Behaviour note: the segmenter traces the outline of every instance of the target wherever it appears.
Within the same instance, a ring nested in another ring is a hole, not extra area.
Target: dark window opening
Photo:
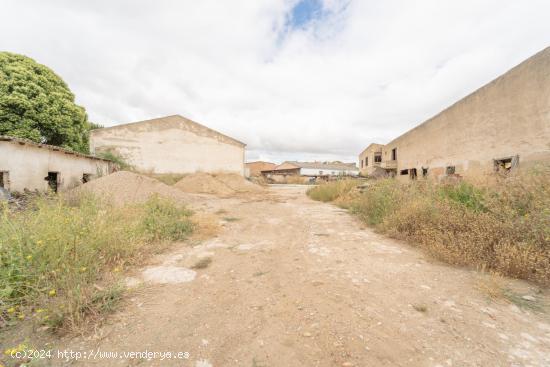
[[[391,158],[393,161],[397,160],[397,148],[393,148],[391,152]]]
[[[411,179],[414,180],[417,178],[417,169],[415,168],[409,170],[409,174]]]
[[[455,174],[456,168],[455,170],[455,166],[447,166],[446,169],[446,174],[449,175]]]
[[[409,174],[409,170],[407,169],[402,170],[400,171],[400,175],[407,175]]]
[[[48,176],[44,178],[48,183],[49,188],[54,192],[57,192],[58,188],[58,173],[56,172],[48,172]]]
[[[84,173],[82,177],[82,182],[85,183],[89,182],[91,178],[91,174]]]
[[[519,162],[519,157],[517,154],[516,156],[498,159],[494,159],[494,166],[495,172],[503,172],[505,173],[510,171],[514,168],[518,166]]]
[[[0,171],[0,188],[2,188],[6,189],[7,187],[7,178],[8,172],[6,172]]]
[[[364,163],[362,159],[361,160],[361,168],[365,167],[364,166]]]
[[[381,154],[377,154],[379,155],[375,155],[374,158],[374,162],[376,163],[380,163],[382,161],[382,157]]]
[[[366,157],[365,160],[365,166],[369,167],[368,166],[368,157]]]
[[[426,168],[422,167],[422,175],[423,177],[427,177],[428,173],[428,168]]]

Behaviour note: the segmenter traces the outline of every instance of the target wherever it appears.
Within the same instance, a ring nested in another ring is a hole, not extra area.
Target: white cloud
[[[248,143],[250,159],[353,159],[370,141],[386,142],[416,125],[548,45],[550,38],[550,3],[543,0],[520,2],[511,0],[399,1],[324,0],[325,16],[308,23],[306,28],[294,29],[288,25],[289,13],[297,0],[187,1],[78,1],[70,0],[38,1],[4,0],[0,17],[0,49],[26,54],[51,67],[66,80],[93,121],[109,125],[170,114],[179,113]]]

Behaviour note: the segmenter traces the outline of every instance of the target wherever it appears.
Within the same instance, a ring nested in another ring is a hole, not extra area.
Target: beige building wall
[[[454,167],[456,175],[481,178],[494,172],[494,160],[509,157],[519,156],[519,167],[524,167],[535,161],[550,161],[550,48],[547,48],[427,121],[390,142],[383,149],[383,166],[391,167],[396,162],[397,177],[401,179],[409,179],[403,170],[416,168],[418,177],[422,177],[422,168],[428,168],[428,177],[439,178],[446,175],[446,167]],[[397,150],[397,161],[391,160],[392,148]]]
[[[6,190],[21,192],[25,189],[44,191],[48,190],[48,183],[45,179],[49,172],[58,172],[57,184],[59,192],[74,187],[82,183],[83,175],[87,174],[91,178],[110,173],[110,165],[108,161],[77,154],[72,154],[64,150],[54,150],[44,146],[40,146],[30,143],[25,144],[11,141],[0,141],[0,171],[3,176],[3,180]]]
[[[382,155],[383,145],[373,143],[368,146],[359,156],[359,167],[361,175],[366,176],[376,175],[385,173],[380,169],[381,162],[376,162],[375,156]]]
[[[218,172],[224,171],[244,174],[244,160],[245,144],[178,115],[94,130],[90,133],[90,150],[96,154],[103,151],[111,151],[121,156],[130,164],[140,171],[162,174],[171,173]]]

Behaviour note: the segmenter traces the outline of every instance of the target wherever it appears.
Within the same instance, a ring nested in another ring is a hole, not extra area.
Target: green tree
[[[25,56],[7,52],[0,52],[0,134],[29,139],[36,142],[55,145],[85,153],[89,152],[89,135],[90,125],[84,108],[75,104],[75,97],[63,80],[50,69]]]

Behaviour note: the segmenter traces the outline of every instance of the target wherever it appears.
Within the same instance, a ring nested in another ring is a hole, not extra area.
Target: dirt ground
[[[415,248],[375,233],[362,225],[347,212],[332,205],[312,201],[305,194],[305,188],[296,186],[279,186],[262,194],[222,199],[203,195],[194,206],[216,214],[223,226],[218,236],[198,244],[177,244],[171,252],[158,257],[148,266],[129,275],[127,282],[133,288],[124,306],[92,335],[64,340],[61,349],[87,353],[86,359],[62,364],[104,366],[252,366],[550,366],[550,320],[547,313],[535,309],[549,300],[548,292],[523,282],[506,280],[507,286],[514,290],[517,303],[504,299],[492,299],[479,287],[490,277],[477,271],[451,267],[431,259]],[[120,352],[189,352],[189,359],[163,359],[159,356],[133,358],[119,354]],[[118,352],[117,358],[100,359],[97,349],[103,352]],[[190,268],[201,262],[198,269]]]

